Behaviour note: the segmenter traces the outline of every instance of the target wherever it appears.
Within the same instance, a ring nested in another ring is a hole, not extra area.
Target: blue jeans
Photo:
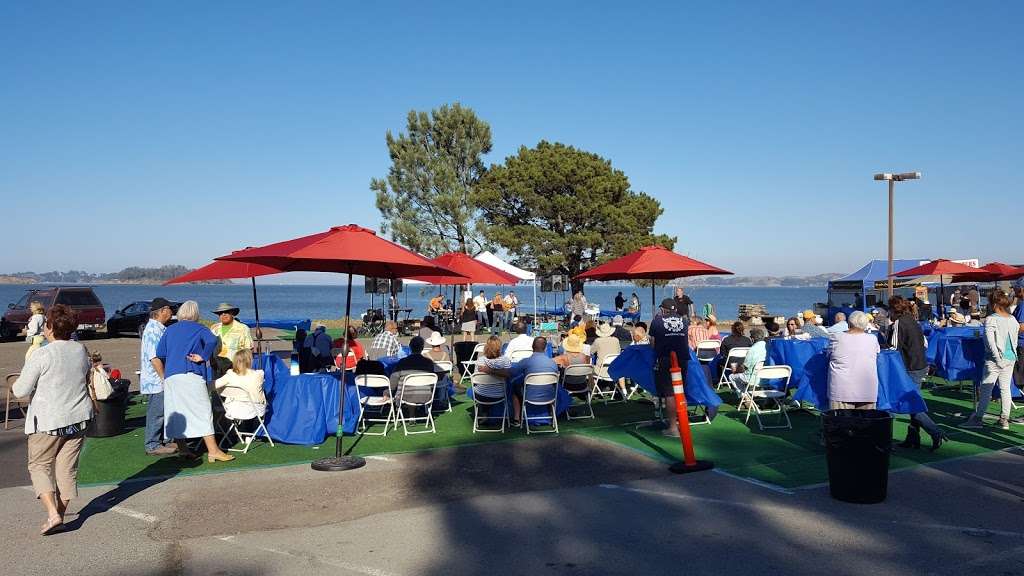
[[[164,394],[162,392],[154,394],[147,394],[147,400],[146,423],[144,441],[145,451],[151,451],[163,445],[164,409]]]
[[[487,325],[487,317],[486,310],[479,310],[479,308],[476,312],[478,325],[478,329],[483,330]]]

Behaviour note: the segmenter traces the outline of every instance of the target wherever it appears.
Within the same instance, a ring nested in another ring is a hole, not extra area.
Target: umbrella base
[[[346,456],[337,457],[323,458],[312,462],[311,466],[313,470],[322,471],[342,471],[355,469],[363,467],[367,462],[362,457]]]
[[[683,462],[678,462],[671,465],[669,469],[672,473],[679,474],[684,474],[693,472],[706,471],[714,468],[713,462],[707,461],[703,461],[697,460],[694,465],[690,466]]]

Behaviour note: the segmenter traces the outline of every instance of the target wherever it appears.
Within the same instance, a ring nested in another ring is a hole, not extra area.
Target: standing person
[[[678,422],[670,371],[671,364],[670,353],[675,352],[682,372],[684,383],[690,353],[687,335],[687,328],[684,318],[678,313],[675,299],[667,298],[662,301],[659,313],[652,321],[649,337],[653,342],[656,354],[655,381],[658,395],[665,405],[667,422],[667,428],[662,432],[666,436],[679,438]]]
[[[983,428],[983,417],[991,400],[993,387],[998,383],[1001,407],[998,425],[1002,430],[1009,430],[1009,418],[1012,405],[1012,382],[1015,365],[1019,358],[1015,349],[1021,335],[1021,326],[1015,317],[1008,312],[1012,301],[1003,290],[995,289],[989,293],[988,302],[994,312],[985,319],[985,364],[975,413],[961,426],[965,428]]]
[[[570,314],[574,319],[577,315],[582,318],[586,315],[587,301],[582,291],[577,291],[573,296],[570,305]]]
[[[163,380],[154,367],[152,362],[156,355],[157,346],[166,329],[167,324],[174,314],[170,302],[163,298],[158,297],[153,299],[150,305],[149,319],[143,331],[140,354],[140,393],[146,396],[147,405],[144,444],[145,452],[154,457],[176,453],[175,446],[165,444],[163,433],[164,429],[164,403]]]
[[[630,299],[630,303],[628,311],[634,314],[639,314],[641,310],[641,305],[640,300],[636,292],[633,292]]]
[[[330,366],[334,364],[334,360],[331,356],[332,342],[330,337],[326,332],[326,327],[321,324],[315,327],[313,331],[308,334],[303,346],[310,351],[309,367],[302,371],[317,371]]]
[[[37,301],[32,301],[29,306],[31,314],[26,326],[26,342],[30,344],[25,356],[26,361],[33,352],[42,346],[45,339],[44,333],[45,319],[45,310],[41,302]]]
[[[487,316],[487,311],[486,309],[488,301],[485,295],[484,290],[480,290],[476,297],[473,298],[473,303],[476,314],[477,327],[485,327],[488,325]]]
[[[505,308],[504,300],[501,292],[496,292],[494,297],[491,302],[491,307],[493,314],[492,333],[500,334],[504,328]]]
[[[178,322],[168,327],[159,341],[152,364],[164,383],[164,436],[178,443],[179,452],[187,455],[191,453],[184,441],[191,438],[202,438],[207,449],[207,462],[230,461],[235,458],[223,452],[218,446],[214,436],[212,408],[205,376],[205,362],[212,358],[220,343],[210,330],[198,323],[200,309],[195,301],[190,300],[183,303],[178,310]]]
[[[211,361],[215,379],[225,374],[232,366],[235,355],[241,349],[253,349],[253,343],[249,327],[235,319],[239,312],[239,308],[224,302],[217,306],[213,313],[218,315],[219,323],[213,324],[210,329],[211,333],[219,339],[219,344],[216,356]]]
[[[893,321],[889,334],[889,345],[900,352],[907,371],[912,381],[920,388],[927,371],[926,350],[921,326],[913,312],[912,302],[899,296],[893,296],[889,303]],[[924,428],[932,440],[931,451],[935,451],[947,438],[926,412],[912,414],[906,439],[899,446],[906,447],[920,447],[920,428]]]
[[[1014,371],[1016,382],[1020,385],[1024,385],[1024,278],[1020,278],[1014,283],[1015,305],[1013,314],[1018,323],[1021,327],[1018,333],[1017,346],[1016,354],[1017,354]],[[1016,424],[1024,424],[1024,417],[1019,417],[1012,420]]]
[[[831,409],[874,409],[877,403],[878,385],[877,360],[880,348],[877,338],[866,332],[868,317],[864,312],[857,310],[850,315],[848,331],[838,332],[833,335],[829,367],[829,381],[828,390]]]
[[[616,296],[614,301],[615,311],[618,312],[623,312],[625,305],[625,299],[623,295],[622,291],[619,291]]]
[[[512,325],[513,320],[517,312],[518,300],[513,291],[509,291],[503,300],[505,311],[504,326],[510,328]]]
[[[28,359],[11,391],[17,397],[31,397],[25,420],[25,433],[28,437],[28,469],[36,497],[40,499],[47,513],[47,519],[40,532],[42,536],[64,530],[63,517],[71,500],[77,496],[77,468],[86,428],[93,415],[93,405],[87,389],[87,378],[92,365],[85,347],[69,338],[78,325],[73,310],[62,304],[57,304],[49,310],[44,326],[44,333],[50,344],[38,350]]]
[[[475,341],[475,333],[481,313],[476,308],[476,299],[465,299],[461,313],[461,329],[463,337],[463,341]]]
[[[679,286],[675,288],[674,295],[674,299],[676,303],[676,308],[680,316],[687,320],[693,313],[693,300],[687,295],[686,295],[683,287]]]
[[[917,319],[921,322],[929,322],[932,318],[932,307],[929,299],[928,288],[922,285],[915,287],[914,293],[915,291],[914,301],[917,307]]]

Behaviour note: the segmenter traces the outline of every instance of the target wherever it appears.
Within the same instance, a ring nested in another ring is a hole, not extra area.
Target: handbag
[[[101,367],[95,367],[90,372],[90,380],[89,384],[93,391],[94,397],[98,400],[105,400],[112,395],[113,389],[106,371]]]

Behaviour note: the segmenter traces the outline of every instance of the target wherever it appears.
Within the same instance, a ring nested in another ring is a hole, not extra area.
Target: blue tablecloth
[[[311,320],[307,318],[305,319],[294,318],[274,319],[261,319],[258,325],[262,328],[272,328],[284,330],[293,330],[302,329],[308,332],[311,327]],[[251,328],[255,328],[256,322],[254,318],[238,318],[238,321],[243,323]]]
[[[928,346],[926,354],[927,361],[936,368],[935,375],[948,380],[971,380],[977,383],[981,381],[984,353],[984,345],[981,335],[982,327],[953,327],[935,329],[928,338]]]
[[[337,429],[340,373],[320,373],[291,376],[287,365],[274,355],[263,355],[260,360],[265,372],[264,386],[269,405],[265,419],[270,437],[276,441],[292,444],[315,445],[321,444],[326,438],[335,434]],[[344,422],[344,433],[354,433],[359,416],[359,403],[355,386],[351,379],[346,385],[346,400]]]
[[[627,322],[634,322],[640,320],[641,316],[639,312],[632,313],[627,311],[617,312],[613,310],[602,310],[599,314],[599,318],[604,318],[611,319],[618,315],[622,316],[623,320]]]
[[[650,394],[657,397],[657,392],[654,378],[655,352],[651,346],[641,345],[632,345],[623,348],[620,354],[609,366],[609,376],[614,379],[629,378]],[[709,385],[704,368],[697,359],[695,354],[691,349],[684,385],[686,399],[688,404],[715,407],[721,404],[721,399]]]
[[[927,407],[919,391],[907,372],[899,352],[892,350],[883,350],[878,357],[877,370],[879,382],[876,404],[879,410],[902,414],[913,414],[927,411]],[[821,411],[829,410],[828,381],[829,374],[828,365],[828,350],[824,349],[814,357],[822,359],[806,363],[802,368],[803,379],[793,397],[797,400],[809,402]]]
[[[807,368],[814,372],[827,373],[828,367],[828,358],[826,352],[832,340],[825,338],[814,338],[806,340],[774,338],[767,341],[767,352],[765,365],[787,365],[791,367],[792,373],[789,384],[789,388],[799,388],[805,384]]]

